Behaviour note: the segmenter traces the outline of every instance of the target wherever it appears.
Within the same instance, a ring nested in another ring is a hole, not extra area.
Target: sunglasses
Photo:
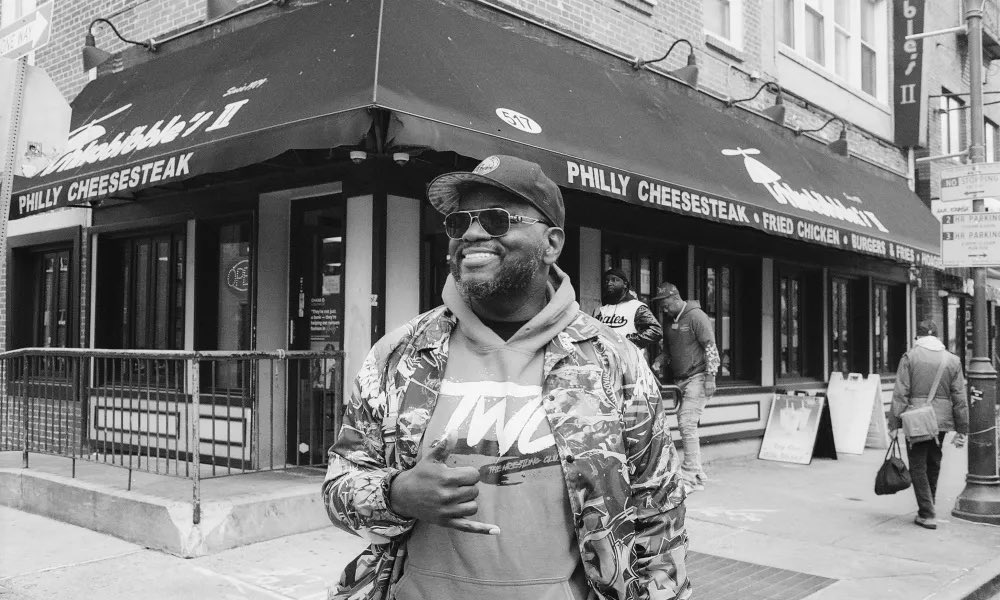
[[[450,239],[458,240],[462,238],[474,221],[478,221],[483,230],[492,237],[500,237],[508,233],[512,223],[519,223],[530,224],[541,223],[548,224],[545,220],[519,215],[515,215],[502,208],[488,208],[468,211],[456,211],[446,215],[444,223],[446,233]]]

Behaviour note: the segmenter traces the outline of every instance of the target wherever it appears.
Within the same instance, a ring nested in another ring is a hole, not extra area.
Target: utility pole
[[[997,428],[996,413],[997,391],[997,373],[988,355],[986,288],[987,268],[977,266],[973,269],[974,279],[973,328],[973,357],[968,368],[970,431],[968,442],[968,471],[965,488],[957,499],[952,515],[959,519],[1000,525],[1000,480],[997,469]],[[983,17],[982,0],[964,0],[968,39],[970,90],[970,142],[969,155],[972,163],[985,163],[982,73],[983,61],[982,29]],[[973,212],[985,212],[984,199],[973,199]]]

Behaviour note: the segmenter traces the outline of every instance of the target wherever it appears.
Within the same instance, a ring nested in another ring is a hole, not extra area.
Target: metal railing
[[[343,412],[343,352],[204,352],[30,348],[0,353],[0,450],[22,452],[23,467],[28,468],[31,453],[70,457],[74,478],[78,459],[127,469],[130,490],[134,471],[191,479],[195,523],[200,522],[200,479],[296,466],[322,466],[339,430]]]

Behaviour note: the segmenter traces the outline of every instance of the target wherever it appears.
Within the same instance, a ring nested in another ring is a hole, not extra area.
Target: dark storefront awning
[[[111,179],[129,177],[126,191],[168,180],[151,181],[157,162],[192,154],[178,178],[251,164],[293,148],[333,147],[356,144],[371,124],[368,107],[383,107],[393,114],[387,138],[395,148],[452,151],[478,159],[502,151],[538,160],[558,184],[665,211],[748,227],[807,242],[919,264],[933,260],[939,249],[939,224],[902,178],[882,174],[870,166],[828,153],[822,145],[755,116],[722,109],[719,102],[648,71],[634,72],[629,63],[535,25],[476,4],[417,0],[385,0],[381,3],[328,0],[91,83],[74,103],[74,128],[126,106],[130,107],[99,124],[108,128],[95,142],[109,142],[139,126],[166,128],[175,115],[193,128],[199,113],[213,112],[186,138],[183,133],[154,147],[102,156],[85,136],[81,166],[70,166],[29,183],[42,210],[56,185],[63,185],[56,204],[80,200],[79,193],[110,195]],[[224,128],[212,128],[228,107],[232,117]],[[35,211],[19,212],[20,190],[12,205],[12,219]],[[138,166],[140,186],[131,186]],[[76,199],[66,196],[75,182]]]
[[[74,101],[69,150],[31,178],[17,178],[11,209],[12,220],[54,208],[110,197],[126,197],[141,189],[258,163],[290,149],[327,148],[360,143],[372,123],[366,107],[372,107],[379,13],[366,2],[337,2],[301,9],[248,28],[152,60],[117,74],[101,77],[87,85]]]

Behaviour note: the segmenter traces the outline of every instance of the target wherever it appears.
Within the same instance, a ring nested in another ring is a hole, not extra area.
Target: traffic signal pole
[[[988,354],[987,332],[986,267],[973,268],[974,286],[973,313],[973,354],[968,371],[968,389],[970,428],[968,443],[968,470],[966,486],[957,499],[952,515],[959,519],[1000,525],[1000,479],[997,468],[997,373]],[[983,67],[983,52],[982,37],[983,17],[982,0],[965,0],[965,14],[968,39],[970,90],[970,141],[969,156],[972,163],[985,163],[982,71]],[[985,212],[984,199],[973,199],[973,212]]]

